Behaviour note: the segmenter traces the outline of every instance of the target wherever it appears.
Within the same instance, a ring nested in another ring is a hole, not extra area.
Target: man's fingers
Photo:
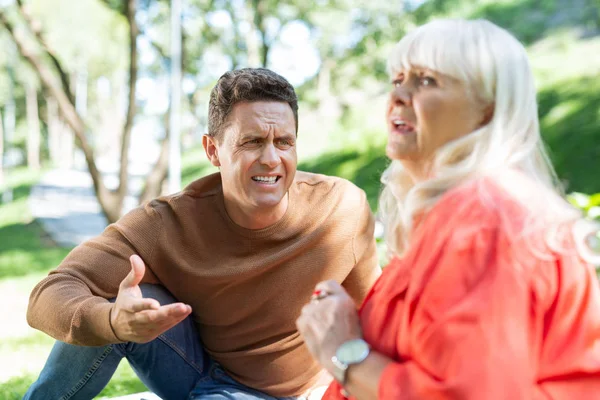
[[[175,303],[173,304],[166,305],[154,310],[145,310],[137,314],[136,318],[139,323],[146,324],[159,324],[168,323],[171,321],[179,320],[177,322],[188,316],[191,312],[191,306],[181,303]]]
[[[131,255],[130,260],[131,266],[132,268],[130,272],[121,283],[122,287],[133,287],[139,285],[145,273],[145,265],[142,259],[137,255]]]
[[[139,312],[146,310],[157,310],[160,308],[160,304],[156,300],[152,299],[142,299],[132,302],[132,304],[128,308],[128,312],[129,311],[134,313]]]

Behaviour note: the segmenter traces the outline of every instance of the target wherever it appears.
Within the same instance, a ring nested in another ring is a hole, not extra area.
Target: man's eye
[[[244,142],[247,144],[258,144],[259,142],[259,140],[257,139],[253,139],[248,141]]]
[[[392,81],[392,85],[396,88],[399,88],[401,86],[402,82],[402,80],[398,79]]]

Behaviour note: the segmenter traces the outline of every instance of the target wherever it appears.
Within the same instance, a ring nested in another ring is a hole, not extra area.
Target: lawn
[[[34,285],[66,256],[70,249],[56,246],[31,217],[28,206],[28,197],[32,186],[38,181],[40,174],[30,172],[24,169],[17,169],[9,172],[2,192],[12,191],[12,201],[0,204],[0,302],[5,305],[0,310],[0,399],[5,400],[21,399],[29,386],[37,377],[52,346],[53,339],[44,334],[29,327],[26,322],[25,315],[29,294]],[[146,390],[126,362],[122,362],[111,382],[100,395],[100,397],[123,395]]]

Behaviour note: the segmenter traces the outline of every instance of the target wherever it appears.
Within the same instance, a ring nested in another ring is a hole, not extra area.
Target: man
[[[145,385],[164,399],[213,398],[267,399],[304,396],[324,374],[307,350],[296,329],[295,321],[317,282],[332,279],[342,284],[359,304],[379,274],[373,232],[373,220],[364,192],[345,180],[296,171],[297,98],[292,86],[282,77],[266,69],[243,69],[224,74],[210,93],[208,134],[202,138],[207,157],[220,172],[195,181],[178,194],[163,197],[137,208],[107,228],[102,235],[79,246],[33,290],[27,315],[30,326],[44,331],[58,340],[39,378],[26,395],[26,399],[91,399],[107,384],[121,359],[125,356]]]

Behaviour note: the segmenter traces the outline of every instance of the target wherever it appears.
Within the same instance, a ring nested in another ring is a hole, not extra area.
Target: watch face
[[[369,346],[365,341],[361,339],[357,339],[343,343],[338,349],[336,353],[336,357],[344,364],[352,364],[360,362],[364,360],[368,356],[369,352]]]

